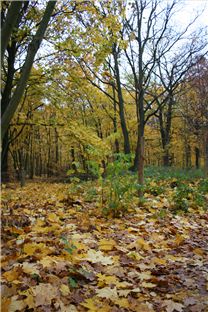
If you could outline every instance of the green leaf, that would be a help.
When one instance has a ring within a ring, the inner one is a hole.
[[[78,286],[77,281],[74,279],[70,277],[68,279],[69,286],[72,288],[77,288]]]

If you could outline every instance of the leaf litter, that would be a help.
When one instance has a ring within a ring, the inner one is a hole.
[[[2,312],[29,311],[60,311],[123,312],[131,311],[140,312],[208,312],[208,235],[207,212],[197,211],[187,214],[175,215],[168,213],[162,217],[158,217],[146,206],[137,209],[120,218],[104,218],[96,205],[84,201],[82,197],[65,201],[69,186],[64,184],[30,183],[25,187],[14,189],[5,188],[2,193]],[[157,197],[158,210],[164,197]],[[154,205],[154,213],[157,205],[155,200]]]

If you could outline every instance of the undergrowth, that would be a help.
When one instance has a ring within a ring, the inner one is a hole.
[[[207,201],[206,193],[208,193],[208,179],[203,179],[204,175],[202,170],[192,169],[187,170],[175,168],[153,167],[145,167],[145,182],[143,186],[139,185],[137,181],[137,174],[133,173],[129,170],[132,160],[130,156],[121,154],[117,154],[114,161],[108,164],[104,175],[97,165],[94,169],[91,163],[93,173],[97,175],[98,179],[94,181],[81,182],[80,180],[75,178],[72,182],[70,188],[70,192],[77,194],[82,193],[85,201],[91,202],[95,202],[97,206],[101,209],[103,215],[110,217],[120,217],[133,208],[138,207],[138,190],[142,188],[145,195],[139,202],[141,207],[148,197],[159,199],[165,195],[170,203],[170,210],[173,214],[184,213],[188,213],[190,208],[195,209],[199,208],[206,209]],[[158,208],[158,215],[164,215],[167,207]]]

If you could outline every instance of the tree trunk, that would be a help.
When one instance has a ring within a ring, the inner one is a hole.
[[[72,164],[72,169],[73,169],[76,174],[77,172],[77,168],[75,162],[75,153],[73,145],[71,148],[71,152]]]
[[[199,169],[200,165],[200,151],[198,147],[195,147],[195,165],[196,169]]]
[[[55,133],[55,161],[57,165],[59,161],[59,138],[57,128],[54,129]]]
[[[9,136],[8,131],[7,131],[4,137],[2,144],[2,149],[1,166],[1,174],[2,182],[8,182],[9,180],[8,163],[9,145]]]
[[[140,136],[139,137],[139,145],[138,162],[138,182],[141,187],[141,188],[138,193],[140,199],[143,195],[143,191],[142,188],[144,184],[144,136],[142,135]]]
[[[168,97],[167,102],[168,105],[167,112],[164,114],[161,107],[160,111],[159,109],[159,117],[160,131],[162,143],[163,153],[163,165],[167,167],[168,166],[170,166],[170,150],[169,152],[170,146],[169,148],[171,138],[171,134],[172,118],[172,112],[174,103],[174,99],[172,93],[170,93]]]
[[[25,62],[21,72],[20,78],[18,82],[17,86],[11,99],[7,107],[5,112],[2,117],[2,138],[3,138],[9,126],[9,124],[17,108],[23,94],[31,71],[35,56],[38,50],[41,43],[47,27],[56,3],[56,1],[49,1],[45,10],[44,15],[41,21],[38,29],[32,41],[29,45],[27,54]]]
[[[205,136],[205,163],[204,168],[205,166],[205,173],[207,178],[208,176],[208,131],[206,131]]]
[[[185,143],[185,167],[187,168],[191,168],[191,148],[189,144],[188,145],[186,141]]]
[[[138,170],[139,156],[139,147],[140,145],[139,136],[137,136],[137,143],[136,147],[134,160],[133,165],[134,166],[130,167],[130,170],[134,172],[136,172]]]
[[[3,63],[4,54],[7,47],[13,30],[20,14],[21,9],[24,2],[25,1],[12,1],[12,2],[8,10],[8,11],[5,22],[4,21],[3,27],[1,33],[1,62]]]
[[[114,129],[114,133],[117,133],[117,118],[116,103],[115,88],[114,84],[113,86],[112,84],[113,96],[114,100],[113,104],[114,110],[113,125]],[[115,140],[115,150],[118,155],[119,152],[119,143],[117,137]]]
[[[130,148],[129,135],[125,119],[124,107],[124,103],[122,91],[120,78],[120,74],[118,62],[118,53],[116,50],[116,46],[114,43],[113,49],[113,53],[115,68],[115,75],[117,87],[118,100],[119,106],[119,114],[121,125],[124,141],[124,153],[126,154],[130,154]]]
[[[22,150],[18,150],[19,162],[19,168],[18,172],[20,184],[21,187],[24,187],[25,185],[25,174],[24,161],[23,152]]]
[[[163,166],[167,167],[170,166],[170,159],[169,150],[168,146],[165,146],[164,149],[163,162]]]

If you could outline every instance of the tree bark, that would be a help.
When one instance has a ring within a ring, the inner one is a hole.
[[[160,132],[162,144],[163,152],[163,164],[165,167],[170,166],[170,150],[169,152],[170,147],[171,135],[172,117],[174,101],[172,93],[170,92],[168,96],[167,103],[168,109],[167,107],[167,111],[165,114],[162,110],[162,107],[159,111],[159,116]]]
[[[200,165],[200,151],[198,147],[195,147],[195,165],[196,169],[199,169]]]
[[[117,133],[117,118],[116,103],[115,87],[116,86],[112,85],[113,96],[114,100],[113,104],[114,110],[113,124],[114,128],[114,133]],[[118,155],[119,152],[119,143],[117,137],[115,140],[115,150]]]
[[[2,142],[2,146],[1,169],[1,174],[2,182],[8,182],[9,180],[8,166],[8,162],[9,144],[9,136],[8,131],[7,131]]]
[[[44,36],[47,27],[56,3],[56,1],[49,1],[45,10],[44,15],[41,21],[38,29],[33,39],[28,48],[28,50],[26,58],[24,65],[22,69],[21,75],[16,88],[12,97],[7,107],[5,112],[2,117],[2,138],[3,138],[9,126],[9,124],[17,108],[23,94],[31,71],[35,56],[39,48]]]
[[[3,64],[3,61],[4,55],[10,39],[11,35],[16,23],[22,7],[22,4],[25,2],[23,1],[12,1],[12,2],[8,10],[8,12],[6,16],[6,19],[3,25],[1,33],[1,61]]]
[[[144,185],[144,137],[145,136],[141,135],[139,137],[139,145],[138,162],[138,182],[141,187]],[[138,194],[140,199],[143,195],[143,191],[142,188],[140,188]]]
[[[204,168],[205,166],[205,173],[207,178],[208,176],[208,131],[206,131],[205,136],[205,163]]]
[[[124,102],[122,92],[120,77],[120,74],[118,62],[118,53],[116,50],[116,46],[114,43],[113,49],[113,53],[115,69],[115,75],[117,87],[118,100],[119,106],[119,114],[121,125],[124,141],[124,153],[126,154],[130,154],[130,148],[129,135],[126,123],[124,109]]]

